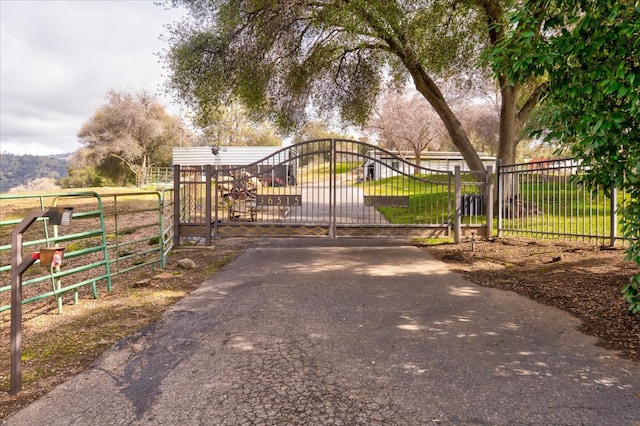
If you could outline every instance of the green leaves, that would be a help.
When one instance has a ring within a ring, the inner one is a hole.
[[[629,311],[639,316],[640,316],[640,274],[635,276],[630,279],[630,283],[624,286],[621,291],[624,299],[629,305]]]
[[[548,89],[542,104],[541,117],[537,133],[566,147],[589,168],[584,180],[594,185],[615,186],[631,195],[629,203],[621,212],[623,216],[623,233],[630,239],[629,258],[640,265],[640,152],[640,89],[637,76],[640,71],[640,9],[631,2],[604,0],[596,2],[576,0],[541,0],[526,3],[529,7],[514,11],[511,28],[511,37],[506,39],[490,54],[494,67],[507,70],[511,81],[518,82],[530,73],[548,77]],[[635,277],[631,283],[621,290],[633,313],[640,313],[639,277]],[[543,28],[542,32],[536,34],[536,28]]]
[[[286,131],[306,120],[307,105],[313,101],[315,111],[333,113],[338,105],[347,121],[363,122],[375,101],[387,59],[376,46],[383,47],[387,37],[395,30],[403,16],[393,6],[397,3],[356,1],[343,4],[305,4],[297,2],[276,2],[264,0],[204,1],[177,1],[173,3],[184,3],[198,13],[199,20],[173,27],[172,47],[165,57],[171,71],[169,89],[179,96],[204,117],[219,105],[238,100],[246,107],[251,115],[261,119],[271,119]]]

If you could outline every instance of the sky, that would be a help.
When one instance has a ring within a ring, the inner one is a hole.
[[[162,85],[167,72],[157,55],[169,46],[160,36],[169,34],[165,26],[180,19],[184,13],[179,10],[167,10],[150,0],[0,0],[0,153],[43,155],[72,153],[81,147],[76,135],[84,123],[89,120],[100,106],[105,104],[108,90],[135,92],[144,90],[157,95],[160,102],[171,115],[180,115],[179,103],[163,94]]]

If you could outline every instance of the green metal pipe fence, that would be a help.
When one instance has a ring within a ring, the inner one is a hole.
[[[59,267],[38,268],[38,263],[26,271],[23,278],[23,305],[55,298],[59,313],[63,310],[63,296],[72,293],[74,303],[78,302],[80,291],[93,297],[98,298],[98,284],[103,283],[109,293],[112,289],[112,277],[145,267],[162,268],[166,265],[166,258],[173,246],[172,199],[172,190],[116,193],[79,192],[27,195],[0,195],[0,314],[10,310],[11,233],[14,228],[30,210],[44,210],[49,207],[62,206],[74,206],[73,223],[68,227],[50,225],[46,218],[39,219],[24,235],[23,248],[36,253],[43,247],[65,246],[63,265]]]

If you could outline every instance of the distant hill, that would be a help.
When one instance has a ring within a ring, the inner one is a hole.
[[[67,160],[70,154],[65,154],[45,156],[27,155],[16,155],[3,152],[0,156],[0,192],[4,193],[15,187],[26,184],[34,180],[44,178],[49,178],[57,180],[68,176],[67,164]]]

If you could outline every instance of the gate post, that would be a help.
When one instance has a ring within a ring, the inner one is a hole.
[[[212,181],[211,165],[205,165],[205,221],[205,234],[206,232],[205,246],[210,246],[212,237],[211,229],[212,219]]]
[[[330,145],[331,143],[330,152],[330,164],[329,171],[330,175],[329,198],[330,202],[329,207],[330,220],[329,237],[333,239],[337,238],[336,209],[337,200],[336,187],[337,182],[336,169],[336,143],[334,138],[331,138]]]
[[[220,193],[219,186],[219,177],[220,173],[217,169],[215,172],[215,181],[213,187],[215,194],[213,200],[214,205],[213,210],[213,237],[214,239],[218,238],[219,209],[219,197]]]
[[[454,166],[454,173],[455,175],[454,182],[454,242],[457,244],[461,242],[461,215],[462,211],[461,194],[461,166]]]
[[[181,176],[180,169],[180,165],[174,165],[173,168],[174,174],[173,172],[174,188],[173,195],[174,199],[173,206],[174,207],[173,218],[174,238],[173,245],[176,247],[180,246],[180,210],[181,206],[180,202],[181,198],[181,187],[180,182]]]
[[[502,163],[500,159],[498,159],[496,164],[497,168],[496,173],[497,195],[497,205],[498,209],[497,220],[497,238],[501,237],[502,223],[503,219],[504,203],[503,189],[501,173],[501,169]]]
[[[486,188],[485,192],[486,200],[485,204],[486,226],[487,239],[492,238],[493,234],[493,193],[494,189],[493,180],[493,166],[487,166],[486,177]]]

